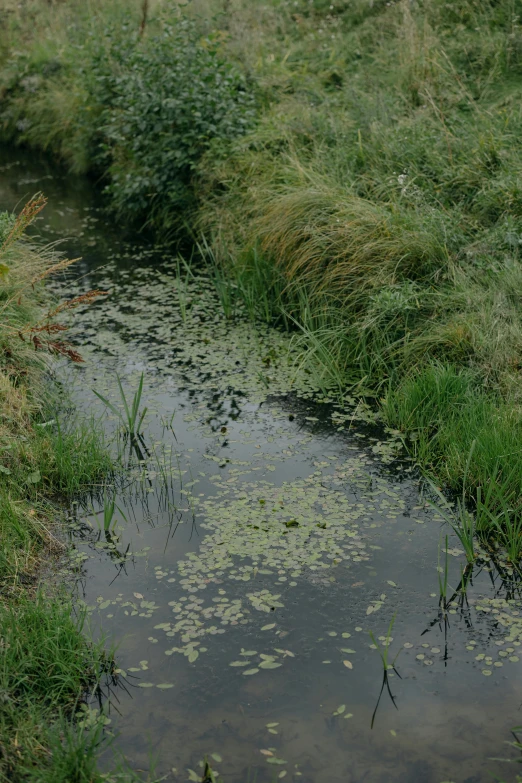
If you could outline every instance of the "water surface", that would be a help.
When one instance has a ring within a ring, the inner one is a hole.
[[[201,761],[206,756],[227,783],[286,781],[362,783],[474,783],[515,777],[516,768],[493,757],[517,758],[507,745],[512,728],[521,722],[520,607],[509,573],[503,580],[491,563],[478,566],[466,594],[458,593],[444,613],[439,606],[439,569],[449,568],[448,598],[458,585],[466,562],[456,540],[450,536],[448,556],[443,551],[448,533],[419,490],[419,480],[393,436],[381,429],[369,407],[351,400],[342,408],[332,404],[301,367],[288,335],[238,319],[226,321],[211,284],[170,253],[120,231],[100,206],[99,193],[87,180],[68,176],[35,155],[3,152],[0,157],[0,207],[11,209],[40,189],[50,200],[37,229],[44,242],[62,241],[65,253],[82,257],[75,274],[54,284],[63,297],[98,287],[111,293],[88,310],[77,311],[70,331],[87,361],[81,366],[59,365],[58,376],[70,386],[77,406],[103,419],[109,434],[118,431],[118,422],[92,390],[120,405],[116,373],[130,398],[144,372],[143,402],[148,406],[141,439],[134,447],[120,435],[118,447],[129,467],[118,480],[116,521],[107,535],[100,529],[104,494],[110,498],[110,489],[94,488],[91,499],[71,512],[79,597],[90,607],[92,627],[118,646],[119,683],[104,704],[118,749],[136,769],[147,769],[154,756],[158,773],[180,781],[201,778]],[[388,645],[388,663],[396,661],[375,713],[383,682],[382,654]]]

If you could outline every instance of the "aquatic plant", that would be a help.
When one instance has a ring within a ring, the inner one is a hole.
[[[116,505],[116,498],[114,492],[109,492],[106,486],[103,495],[103,503],[102,516],[101,521],[98,514],[92,508],[92,512],[96,520],[98,527],[106,533],[111,533],[116,521],[114,517],[116,509],[120,513],[124,520],[127,521],[125,515],[120,507]]]
[[[116,376],[120,397],[123,407],[123,412],[104,396],[94,389],[93,392],[113,414],[117,416],[131,440],[135,440],[138,435],[145,416],[147,412],[147,406],[140,411],[141,401],[143,391],[144,373],[142,372],[139,379],[138,387],[133,395],[132,402],[128,401],[119,375]]]
[[[389,624],[384,642],[382,646],[377,641],[372,631],[368,632],[371,638],[374,646],[378,650],[383,668],[383,679],[380,692],[377,701],[371,720],[371,728],[373,728],[378,709],[384,689],[387,688],[388,693],[395,708],[398,709],[395,699],[391,691],[389,680],[389,672],[392,670],[400,679],[400,675],[395,667],[395,663],[400,652],[400,649],[390,663],[389,657],[389,647],[392,640],[391,635],[397,614],[394,614]]]

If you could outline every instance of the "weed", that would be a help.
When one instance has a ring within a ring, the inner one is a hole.
[[[124,520],[126,521],[125,515],[120,507],[116,505],[116,499],[114,493],[109,494],[106,487],[103,496],[103,510],[102,519],[100,520],[99,516],[92,508],[92,511],[98,525],[99,529],[105,533],[111,533],[116,521],[114,517],[116,509],[120,513]]]
[[[448,540],[448,536],[445,536],[444,561],[444,566],[441,566],[440,560],[441,552],[440,539],[437,556],[437,569],[439,589],[439,605],[445,612],[447,605],[448,575],[448,549],[449,545]]]
[[[135,391],[131,403],[127,399],[119,375],[116,376],[121,400],[123,407],[123,412],[100,393],[93,389],[94,394],[98,397],[111,412],[116,415],[122,424],[128,436],[134,441],[139,434],[140,429],[148,409],[145,407],[140,411],[141,400],[143,391],[144,373],[142,372],[140,376],[138,387]]]

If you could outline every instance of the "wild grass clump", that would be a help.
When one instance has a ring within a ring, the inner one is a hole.
[[[78,621],[72,618],[70,600],[44,598],[39,594],[35,597],[20,598],[15,604],[0,603],[0,692],[2,696],[2,709],[0,713],[0,734],[2,751],[0,755],[0,775],[2,779],[17,781],[36,779],[48,780],[46,768],[54,767],[57,781],[86,781],[95,779],[87,776],[65,777],[60,770],[71,766],[66,762],[74,736],[83,758],[79,768],[95,770],[95,755],[87,736],[78,738],[78,730],[73,733],[69,723],[82,698],[87,687],[96,683],[107,664],[101,645],[94,646],[87,641],[82,632],[83,618]]]
[[[473,535],[477,534],[484,543],[500,542],[511,562],[517,565],[522,555],[522,510],[520,503],[522,488],[522,452],[519,445],[522,435],[522,419],[520,412],[502,398],[484,390],[475,374],[446,365],[433,364],[414,371],[395,388],[390,389],[383,401],[383,412],[388,423],[407,434],[409,449],[434,479],[455,491],[461,490],[462,498],[458,501],[456,514],[443,513],[457,532],[468,554],[474,551]]]
[[[253,227],[263,251],[281,267],[289,282],[297,280],[312,291],[327,291],[335,294],[339,301],[358,299],[369,289],[378,289],[385,285],[392,285],[405,279],[426,280],[444,270],[448,257],[443,236],[421,216],[388,206],[379,205],[321,183],[317,187],[299,188],[269,199]]]

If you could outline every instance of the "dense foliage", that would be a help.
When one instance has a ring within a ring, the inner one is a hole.
[[[111,203],[123,219],[145,221],[163,229],[176,221],[180,211],[192,206],[193,196],[191,182],[194,168],[209,149],[222,156],[231,140],[243,134],[252,124],[257,109],[253,91],[241,69],[227,60],[219,35],[203,35],[192,20],[174,14],[160,19],[144,37],[122,14],[93,29],[84,30],[77,23],[71,25],[68,50],[47,52],[43,61],[35,62],[24,53],[17,53],[4,73],[4,91],[9,98],[0,114],[5,131],[32,144],[53,150],[77,171],[91,170],[101,174]]]
[[[220,55],[218,39],[200,38],[194,24],[184,19],[175,24],[165,24],[159,34],[151,38],[143,46],[138,39],[120,59],[121,67],[111,78],[111,100],[104,114],[104,147],[110,183],[107,188],[121,214],[161,212],[167,222],[169,212],[178,208],[185,208],[190,200],[190,179],[195,166],[211,145],[216,152],[218,145],[244,133],[251,121],[255,108],[243,75]]]

